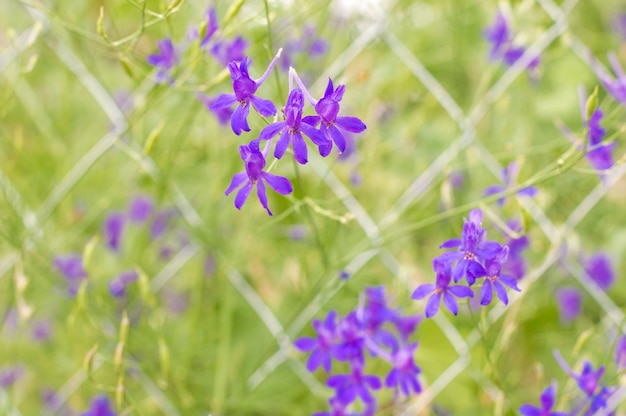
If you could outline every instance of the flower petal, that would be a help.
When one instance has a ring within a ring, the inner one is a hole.
[[[259,200],[268,213],[269,217],[273,215],[268,206],[268,202],[267,200],[265,184],[264,184],[263,180],[259,180],[258,182],[257,180],[257,195]]]
[[[231,127],[233,131],[236,135],[240,135],[242,131],[250,131],[250,128],[247,122],[247,117],[249,113],[249,105],[245,104],[240,104],[242,105],[237,106],[231,118]]]
[[[336,127],[332,125],[328,127],[328,130],[333,141],[342,154],[345,150],[346,146],[346,142],[344,137],[340,130]]]
[[[435,285],[433,284],[427,283],[429,284],[423,284],[417,287],[411,296],[412,299],[416,300],[420,300],[424,298],[435,291]]]
[[[307,149],[306,144],[302,136],[299,132],[295,132],[292,139],[294,155],[297,162],[301,164],[306,164],[308,160],[308,153]]]
[[[287,178],[279,176],[263,171],[261,174],[262,177],[273,190],[282,195],[290,194],[293,190],[292,186],[290,182]]]
[[[506,290],[506,289],[500,282],[496,280],[493,283],[494,288],[497,296],[504,305],[508,305],[508,296]]]
[[[284,129],[279,139],[276,144],[274,151],[274,157],[278,159],[282,158],[289,146],[291,137],[288,129]]]
[[[258,139],[261,140],[267,140],[271,138],[277,134],[277,133],[286,128],[286,124],[283,120],[279,122],[273,123],[265,127],[261,132]]]
[[[268,117],[276,115],[276,108],[274,104],[271,100],[262,99],[252,95],[251,100],[252,104],[257,111],[258,111],[261,116]]]
[[[449,286],[448,291],[458,298],[470,297],[471,299],[473,296],[473,290],[469,287],[460,285],[457,285],[453,286]]]
[[[482,287],[481,294],[481,302],[480,302],[482,306],[486,306],[490,304],[492,300],[492,285],[490,281],[489,280],[485,280]]]
[[[239,190],[235,198],[235,204],[236,208],[240,210],[243,205],[246,201],[252,189],[253,185],[252,183],[248,183]]]
[[[458,313],[458,304],[455,298],[451,294],[446,291],[443,295],[443,300],[446,307],[450,312],[456,316]]]
[[[225,195],[228,195],[242,184],[247,178],[247,174],[245,172],[241,172],[234,175],[230,184],[228,188],[225,192]]]
[[[428,299],[427,304],[425,310],[425,314],[427,318],[429,318],[433,316],[438,312],[440,304],[441,298],[441,293],[437,294],[434,294]]]
[[[356,117],[338,116],[336,119],[335,124],[350,132],[355,133],[359,133],[365,130],[366,126],[360,119]]]
[[[222,94],[210,104],[209,109],[210,110],[217,110],[225,108],[230,106],[236,102],[236,98],[235,94]]]

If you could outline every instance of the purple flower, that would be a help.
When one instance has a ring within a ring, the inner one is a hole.
[[[93,399],[88,410],[82,413],[81,416],[116,416],[117,414],[111,409],[111,405],[108,398],[103,395],[97,397]]]
[[[385,380],[385,386],[392,388],[399,388],[407,398],[412,393],[420,393],[422,390],[418,380],[418,375],[420,371],[419,367],[413,362],[413,353],[417,346],[417,342],[397,349],[392,356],[392,362],[393,368],[387,376]]]
[[[276,108],[273,103],[269,100],[262,99],[254,95],[256,91],[262,84],[269,75],[280,55],[280,50],[268,67],[264,74],[259,79],[255,80],[251,79],[248,72],[248,67],[249,61],[247,57],[243,59],[239,65],[234,61],[230,62],[228,66],[233,84],[234,94],[221,94],[209,108],[213,111],[229,107],[237,102],[239,104],[236,108],[231,118],[231,126],[233,131],[236,135],[240,135],[242,131],[250,131],[247,121],[247,117],[250,109],[250,104],[264,117],[272,116],[276,114]]]
[[[239,36],[231,40],[224,40],[216,41],[214,45],[211,47],[210,52],[216,60],[226,67],[231,62],[240,62],[244,60],[245,56],[245,52],[249,42]]]
[[[612,286],[615,278],[615,274],[609,256],[604,253],[598,252],[587,259],[584,263],[584,268],[588,276],[602,289],[606,291]]]
[[[507,167],[502,169],[502,181],[503,185],[493,185],[488,187],[483,193],[487,196],[497,194],[503,192],[516,186],[517,178],[519,172],[519,168],[516,162],[512,161]],[[525,187],[516,192],[518,195],[523,196],[534,197],[537,193],[537,187]],[[506,197],[498,198],[498,203],[501,207],[504,204]]]
[[[494,258],[499,253],[502,246],[499,243],[486,240],[486,230],[482,226],[482,211],[475,209],[468,214],[469,220],[465,219],[461,239],[451,239],[444,242],[439,248],[454,248],[458,247],[458,251],[444,253],[438,257],[439,261],[446,263],[451,263],[458,261],[452,273],[452,277],[456,283],[465,276],[469,285],[473,285],[476,279],[486,275],[486,271],[481,262]]]
[[[200,45],[202,48],[206,47],[218,28],[216,9],[213,7],[208,8],[206,13],[208,21],[207,22],[206,31],[203,36]]]
[[[615,361],[617,366],[619,370],[626,368],[626,335],[621,335],[617,340],[615,348]]]
[[[572,321],[580,314],[582,301],[582,297],[580,292],[577,288],[571,287],[565,287],[560,289],[556,293],[556,298],[558,303],[561,319],[566,322]]]
[[[369,390],[377,390],[381,388],[381,381],[377,376],[371,375],[366,375],[362,373],[362,369],[357,366],[350,374],[341,374],[330,376],[327,382],[327,386],[336,390],[336,398],[342,403],[347,405],[355,401],[358,397],[365,403],[370,404],[375,403],[375,399]]]
[[[555,383],[553,383],[544,390],[540,397],[541,408],[528,404],[522,405],[519,410],[520,414],[524,416],[567,416],[567,413],[563,412],[551,411],[557,401],[555,399],[557,388]]]
[[[232,116],[233,111],[230,107],[226,107],[220,108],[216,110],[211,109],[211,106],[215,103],[217,99],[209,97],[207,95],[198,93],[197,97],[212,114],[217,118],[218,122],[222,125],[227,125]]]
[[[622,67],[614,53],[609,53],[608,58],[614,72],[615,72],[616,78],[606,72],[607,71],[592,58],[592,69],[595,71],[596,75],[607,91],[612,95],[614,99],[626,107],[626,76],[623,71]]]
[[[444,263],[436,259],[433,262],[433,267],[437,275],[436,280],[436,284],[423,284],[417,287],[410,298],[420,300],[431,294],[427,302],[425,310],[425,314],[427,318],[434,316],[439,310],[441,299],[443,298],[444,304],[449,311],[455,315],[458,315],[458,304],[455,298],[473,297],[473,292],[470,287],[459,285],[451,286],[451,268],[450,263]]]
[[[82,280],[87,279],[87,274],[83,266],[82,260],[82,256],[78,254],[70,254],[66,255],[62,255],[56,256],[53,262],[55,266],[64,276],[68,281],[69,285],[68,290],[71,295],[75,295]]]
[[[312,352],[307,362],[307,367],[308,371],[313,372],[320,366],[327,372],[331,372],[333,354],[335,349],[334,345],[337,334],[337,330],[335,320],[336,316],[335,311],[330,311],[326,317],[323,323],[318,320],[314,320],[312,324],[317,333],[317,338],[304,337],[300,338],[294,342],[294,346],[299,350],[303,352]]]
[[[527,235],[523,235],[518,238],[509,237],[505,244],[505,245],[509,247],[509,255],[507,260],[502,265],[502,271],[513,276],[516,280],[520,280],[526,273],[526,263],[522,253],[529,247],[529,238]],[[523,230],[517,221],[509,221],[507,224],[510,229],[518,233]]]
[[[338,323],[338,335],[334,353],[335,358],[340,361],[349,361],[352,366],[363,366],[365,362],[365,356],[366,334],[363,328],[362,320],[358,318],[354,310]]]
[[[517,286],[515,278],[511,276],[501,274],[501,264],[507,260],[509,250],[507,246],[503,246],[495,258],[487,261],[485,265],[486,273],[481,292],[481,305],[486,306],[492,302],[493,291],[495,291],[498,298],[504,305],[508,305],[508,296],[506,290],[505,285],[514,290],[519,292],[520,290]]]
[[[0,388],[7,389],[13,385],[16,381],[22,377],[24,370],[22,366],[18,364],[13,366],[6,366],[0,369]]]
[[[125,221],[125,217],[123,213],[119,212],[112,212],[105,220],[103,227],[103,232],[105,240],[105,244],[113,251],[119,251],[122,234],[124,229]]]
[[[316,126],[321,122],[320,129],[326,138],[326,143],[319,148],[320,154],[324,157],[330,153],[332,146],[333,141],[342,154],[346,148],[346,141],[342,130],[353,133],[359,133],[365,130],[366,126],[361,120],[356,117],[338,116],[341,101],[345,92],[345,85],[340,85],[335,89],[331,78],[329,81],[324,95],[315,105],[315,110],[318,116],[308,116],[303,119],[303,122]]]
[[[51,335],[52,330],[51,329],[52,325],[50,320],[45,319],[45,320],[34,321],[32,325],[32,337],[34,341],[41,342],[45,342],[50,340],[52,333]]]
[[[155,239],[163,235],[167,228],[171,219],[177,215],[175,209],[161,209],[157,214],[151,225],[150,230],[151,238]]]
[[[287,42],[284,47],[283,53],[280,62],[280,68],[285,71],[288,71],[291,66],[294,66],[294,55],[300,54],[304,54],[308,59],[325,54],[328,47],[328,42],[320,38],[316,38],[316,31],[315,27],[311,25],[307,25],[302,36]]]
[[[284,110],[285,121],[280,121],[271,124],[264,128],[260,133],[259,140],[268,140],[277,134],[282,133],[275,147],[274,154],[275,158],[280,159],[285,153],[290,143],[293,143],[293,150],[296,161],[301,164],[306,164],[308,154],[306,145],[302,135],[303,134],[310,138],[315,145],[320,146],[325,145],[326,140],[321,132],[307,123],[301,123],[304,101],[303,92],[299,89],[294,89],[290,91]]]
[[[604,373],[605,367],[601,366],[596,370],[593,369],[593,365],[587,360],[583,365],[583,369],[579,375],[572,372],[571,375],[577,383],[578,387],[589,397],[592,397],[598,388],[600,379]]]
[[[287,178],[271,174],[267,172],[263,171],[266,163],[265,159],[259,148],[259,140],[254,140],[248,145],[241,145],[239,148],[241,158],[245,164],[245,172],[237,173],[233,178],[224,195],[228,195],[241,186],[235,198],[235,205],[237,209],[241,209],[248,197],[253,187],[256,185],[258,199],[271,217],[272,214],[268,206],[266,193],[265,182],[275,191],[283,196],[291,193],[293,189],[291,184]]]
[[[502,13],[498,11],[492,26],[486,28],[483,32],[486,40],[491,44],[490,55],[490,60],[502,60],[506,65],[511,66],[517,62],[525,52],[525,48],[513,45],[513,37],[506,19]],[[540,62],[540,58],[536,55],[526,67],[531,70],[536,69]]]
[[[109,286],[109,291],[111,295],[118,298],[124,296],[126,288],[128,284],[137,280],[138,276],[137,271],[132,270],[121,273],[117,278],[112,280]]]
[[[587,159],[594,169],[601,172],[601,177],[604,179],[602,172],[612,168],[614,165],[612,154],[616,144],[615,142],[605,143],[602,142],[606,132],[604,128],[599,124],[603,117],[603,113],[598,107],[591,116],[588,122],[588,138],[589,140],[586,154],[585,155]]]
[[[128,216],[131,222],[138,223],[142,223],[146,221],[151,215],[153,210],[154,204],[151,198],[144,196],[139,196],[133,199],[129,207]]]
[[[148,63],[158,68],[157,77],[157,82],[163,82],[171,79],[169,74],[174,66],[178,63],[178,58],[173,44],[171,39],[167,38],[158,42],[159,53],[155,54],[149,55],[147,59]]]

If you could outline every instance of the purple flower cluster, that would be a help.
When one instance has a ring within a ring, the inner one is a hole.
[[[513,160],[506,168],[502,169],[502,185],[493,185],[486,188],[484,192],[486,196],[494,195],[515,187],[519,170],[518,164]],[[537,193],[537,187],[526,187],[517,191],[516,194],[522,196],[534,197]],[[505,197],[497,199],[500,206],[504,205]]]
[[[341,153],[346,149],[346,139],[344,134],[362,132],[367,128],[362,121],[355,117],[339,116],[340,104],[345,92],[345,85],[335,86],[330,78],[323,97],[318,100],[313,99],[292,67],[289,75],[290,90],[283,111],[283,119],[271,123],[262,130],[257,138],[239,148],[241,157],[245,165],[245,172],[236,174],[224,194],[228,195],[243,184],[235,199],[235,207],[240,210],[255,184],[259,200],[268,213],[272,215],[265,192],[265,181],[273,190],[282,195],[290,194],[293,189],[288,179],[271,174],[263,170],[267,164],[266,159],[272,146],[274,137],[279,137],[274,147],[273,157],[280,160],[291,146],[295,160],[302,165],[308,163],[308,150],[304,137],[308,138],[318,149],[320,156],[325,157],[329,155],[334,143]],[[280,55],[280,50],[262,76],[254,81],[250,76],[248,70],[249,58],[245,58],[239,63],[232,61],[228,65],[233,85],[234,93],[221,95],[214,99],[208,99],[210,111],[220,111],[237,105],[230,118],[232,131],[237,135],[251,130],[247,120],[251,106],[263,117],[276,116],[276,107],[270,100],[259,98],[256,93],[271,72]],[[314,109],[317,115],[303,116],[306,99]],[[260,141],[266,142],[264,150],[260,150]],[[300,88],[292,87],[295,80]]]
[[[475,209],[469,212],[469,219],[465,219],[461,239],[451,239],[443,243],[439,248],[456,249],[442,254],[433,260],[433,268],[437,275],[435,284],[423,284],[416,288],[412,295],[413,300],[421,300],[430,294],[425,311],[426,317],[432,317],[438,312],[441,300],[449,311],[455,315],[458,313],[458,304],[455,298],[473,298],[473,291],[471,287],[482,277],[481,305],[486,306],[492,302],[493,291],[504,305],[508,304],[507,286],[513,290],[520,291],[514,277],[502,273],[502,267],[507,261],[509,254],[509,247],[486,239],[486,229],[482,227],[482,211]],[[467,285],[455,284],[465,278]]]
[[[82,281],[87,278],[87,273],[84,268],[81,254],[71,253],[73,254],[60,255],[56,256],[53,261],[55,268],[68,280],[68,291],[70,295],[75,296]]]
[[[327,373],[331,373],[334,361],[348,363],[349,371],[343,374],[332,374],[327,381],[327,386],[334,390],[335,394],[329,401],[332,411],[315,414],[333,416],[353,414],[348,412],[355,403],[360,402],[365,409],[364,414],[371,415],[375,414],[377,403],[375,392],[385,387],[405,396],[420,393],[422,389],[418,379],[420,368],[414,363],[414,353],[418,345],[409,341],[415,331],[420,320],[418,316],[404,316],[397,310],[390,308],[387,304],[383,286],[365,289],[364,302],[343,318],[337,316],[336,311],[330,311],[323,321],[313,320],[313,326],[316,332],[316,337],[301,337],[293,343],[297,349],[310,354],[306,368],[312,373],[320,367]],[[379,377],[366,372],[367,355],[373,358],[381,358],[392,366],[383,382]]]
[[[509,66],[513,65],[525,54],[525,48],[514,44],[513,39],[514,37],[510,29],[510,26],[503,13],[499,11],[496,15],[492,26],[485,29],[484,34],[485,38],[491,45],[490,53],[489,55],[491,60],[499,60]],[[535,56],[527,65],[527,69],[532,71],[536,70],[540,62],[539,56]]]
[[[115,416],[118,414],[113,411],[111,404],[107,396],[102,395],[94,398],[90,404],[89,409],[82,413],[81,416]]]
[[[572,370],[557,351],[555,357],[563,369],[576,383],[581,393],[581,398],[573,403],[572,409],[568,412],[561,412],[552,410],[556,402],[556,395],[557,387],[555,382],[544,390],[540,397],[540,408],[530,404],[523,404],[519,410],[521,415],[528,416],[563,416],[572,414],[588,416],[597,414],[612,415],[616,413],[606,411],[608,397],[616,390],[614,386],[608,386],[600,382],[605,370],[604,366],[594,369],[593,365],[588,361],[584,361],[582,370],[578,373]]]

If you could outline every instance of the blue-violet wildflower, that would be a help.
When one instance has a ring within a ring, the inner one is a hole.
[[[158,68],[157,75],[157,82],[171,81],[170,74],[174,66],[178,63],[178,59],[175,48],[170,38],[166,38],[158,42],[159,53],[149,55],[147,59],[148,63]]]

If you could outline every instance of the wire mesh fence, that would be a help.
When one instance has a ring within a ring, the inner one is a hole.
[[[39,264],[46,263],[42,258],[77,239],[77,235],[58,228],[74,194],[86,193],[90,195],[122,193],[134,176],[159,185],[162,199],[171,201],[193,236],[153,276],[148,288],[157,295],[191,263],[201,261],[212,241],[206,231],[220,232],[220,224],[230,213],[230,201],[213,203],[224,181],[204,190],[202,181],[186,182],[191,172],[176,172],[176,161],[170,164],[152,157],[151,140],[171,133],[166,124],[173,123],[181,132],[198,137],[216,135],[191,123],[201,117],[196,110],[186,110],[183,120],[160,120],[151,112],[157,101],[167,114],[165,87],[158,86],[152,73],[135,82],[123,100],[132,108],[128,111],[112,93],[116,76],[105,73],[112,62],[99,69],[98,59],[125,62],[121,54],[142,46],[142,33],[159,24],[172,23],[180,9],[200,10],[204,5],[170,4],[164,13],[142,13],[140,27],[126,38],[102,42],[96,5],[81,5],[73,16],[64,2],[30,2],[8,1],[1,6],[3,23],[15,29],[0,40],[0,71],[13,107],[2,106],[5,121],[19,111],[31,136],[19,144],[15,127],[5,129],[5,165],[0,170],[4,201],[21,223],[19,233],[9,236],[0,264],[0,283],[6,287],[21,287],[11,274],[34,257]],[[347,78],[374,77],[377,69],[371,58],[374,49],[406,81],[409,88],[416,88],[419,103],[436,116],[437,153],[417,160],[414,171],[391,172],[402,179],[372,206],[372,193],[383,192],[384,183],[368,194],[350,184],[343,173],[335,173],[334,163],[318,158],[310,161],[311,170],[327,190],[320,192],[342,203],[332,209],[345,213],[359,244],[342,254],[333,270],[343,270],[354,277],[377,261],[393,280],[387,282],[410,292],[421,282],[406,267],[405,254],[389,236],[411,234],[403,229],[409,224],[415,231],[426,228],[430,222],[459,218],[477,204],[497,220],[502,215],[479,197],[416,220],[406,220],[420,211],[420,202],[436,196],[463,158],[467,177],[477,172],[489,182],[497,182],[508,154],[533,147],[542,139],[507,148],[482,139],[488,127],[508,131],[499,119],[516,106],[507,101],[511,89],[518,98],[531,89],[541,98],[520,105],[534,105],[545,97],[528,78],[526,69],[533,59],[551,49],[562,59],[575,59],[592,75],[599,64],[588,46],[578,38],[570,19],[580,6],[578,1],[536,0],[514,5],[519,13],[532,13],[545,27],[515,64],[496,73],[493,84],[475,86],[481,96],[462,96],[449,85],[452,77],[438,78],[444,64],[433,61],[433,54],[415,49],[400,21],[410,15],[418,23],[432,15],[438,16],[445,7],[434,2],[368,2],[368,14],[356,20],[354,35],[318,77],[311,90],[320,91],[327,80],[365,66],[370,74],[351,74]],[[454,356],[436,376],[425,375],[424,390],[397,410],[397,414],[426,414],[444,391],[462,375],[470,377],[495,404],[504,401],[503,391],[482,375],[472,360],[485,334],[495,327],[500,331],[515,331],[516,304],[522,303],[535,284],[562,264],[601,310],[606,328],[621,328],[625,317],[619,302],[586,280],[583,267],[572,246],[578,244],[577,227],[599,214],[593,210],[612,192],[620,193],[626,168],[619,164],[601,181],[588,174],[581,185],[589,191],[552,193],[549,198],[515,199],[529,220],[544,235],[535,237],[545,242],[508,307],[490,309],[480,327],[468,331],[458,330],[452,318],[439,314],[434,321]],[[336,277],[334,271],[324,274],[319,290],[309,301],[291,306],[288,320],[282,317],[286,311],[272,301],[262,280],[245,278],[233,260],[225,274],[231,287],[256,315],[256,325],[262,325],[273,341],[244,381],[250,396],[266,381],[284,377],[284,365],[315,396],[323,399],[327,395],[323,383],[307,371],[303,360],[294,355],[293,342],[350,282]],[[186,414],[165,390],[137,360],[133,364],[143,389],[154,401],[159,412],[170,415]],[[56,414],[89,378],[78,366],[57,391],[59,400],[40,414]],[[378,151],[388,145],[390,153],[407,148],[400,164],[405,167],[420,149],[411,142],[412,129],[405,139],[380,143]],[[99,198],[92,211],[78,225],[91,230],[104,210],[122,197]],[[35,153],[40,146],[42,154],[20,167],[10,166],[12,158],[20,164],[19,146]],[[624,389],[620,387],[609,399],[609,407],[614,410],[623,401]],[[404,115],[406,122],[424,126],[417,107]],[[14,291],[24,297],[18,313],[29,318],[28,292]],[[496,9],[496,5],[447,6],[460,8],[453,14],[462,20],[463,8]],[[34,171],[48,163],[47,158],[57,165],[43,177]],[[129,2],[115,7],[150,8],[149,2]],[[569,141],[564,135],[549,143],[567,149]],[[420,30],[416,22],[414,36],[429,36],[432,26]],[[80,12],[92,19],[82,27],[75,19]],[[263,5],[250,4],[251,14],[263,14]],[[221,179],[227,176],[217,168],[206,173]],[[113,13],[122,13],[104,1],[102,10]],[[191,150],[205,151],[202,145],[191,143]],[[354,94],[371,98],[372,93],[358,91]],[[78,132],[84,132],[85,140],[77,143]],[[453,46],[435,43],[435,47],[444,49]],[[210,192],[211,198],[198,197],[203,192]],[[37,279],[31,276],[30,285],[38,285]],[[50,67],[41,69],[38,59]],[[369,136],[360,143],[366,148]],[[570,103],[577,112],[578,102]],[[503,123],[525,122],[512,119]]]

